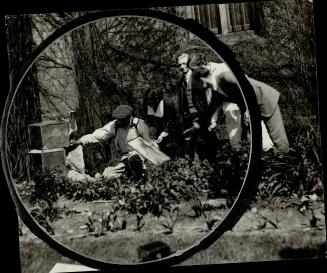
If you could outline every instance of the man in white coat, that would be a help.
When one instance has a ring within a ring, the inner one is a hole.
[[[225,123],[226,129],[228,133],[230,144],[236,149],[240,148],[242,137],[242,121],[241,112],[238,105],[232,102],[224,101],[222,104],[222,109],[225,116]],[[213,78],[217,78],[221,73],[231,71],[225,63],[219,63],[209,62],[203,66],[208,69]],[[269,135],[266,127],[263,121],[261,122],[262,130],[262,147],[264,151],[267,151],[273,147],[274,145]],[[213,115],[211,119],[211,123],[208,130],[214,129],[217,125],[218,109]],[[208,93],[212,92],[209,87],[207,91],[207,99],[209,104],[213,95],[208,95]]]

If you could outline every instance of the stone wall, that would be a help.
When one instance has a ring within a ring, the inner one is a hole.
[[[57,40],[44,51],[35,64],[37,67],[37,75],[39,83],[41,87],[40,99],[42,115],[42,119],[45,120],[52,119],[57,116],[68,118],[71,111],[75,111],[78,106],[78,91],[75,79],[75,75],[72,50],[72,43],[70,35],[66,35]],[[33,36],[34,41],[38,45],[56,29],[54,27],[50,22],[45,20],[43,16],[39,15],[34,15],[33,18],[34,23]]]

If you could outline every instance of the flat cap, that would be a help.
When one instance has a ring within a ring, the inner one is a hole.
[[[120,105],[113,111],[112,116],[115,119],[122,119],[127,117],[131,115],[133,111],[132,107],[128,105]]]

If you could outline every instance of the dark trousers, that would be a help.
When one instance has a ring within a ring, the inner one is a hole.
[[[195,152],[198,155],[200,160],[202,160],[206,159],[211,163],[215,162],[217,152],[218,148],[218,140],[216,134],[205,129],[201,129],[194,131],[190,138],[190,139],[186,144],[185,153],[193,160],[195,156]]]
[[[278,104],[273,114],[270,118],[265,118],[263,119],[267,127],[268,132],[272,141],[276,146],[279,150],[288,150],[289,148],[289,144],[284,125],[282,117]]]
[[[163,138],[163,140],[159,145],[160,150],[172,158],[174,158],[182,155],[185,147],[185,142],[183,137],[181,136],[183,135],[171,135],[173,136],[168,135],[167,137]]]
[[[142,158],[138,154],[135,154],[131,155],[122,160],[125,166],[125,170],[128,177],[133,176],[137,178],[141,178],[144,175],[145,171],[145,170]]]

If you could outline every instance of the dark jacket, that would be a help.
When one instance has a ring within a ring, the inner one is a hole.
[[[192,97],[193,103],[198,112],[198,118],[197,120],[200,124],[201,125],[206,127],[210,125],[212,115],[213,115],[217,108],[221,100],[218,92],[212,91],[212,98],[210,104],[208,104],[205,92],[202,90],[197,89],[193,88],[192,91]]]
[[[174,103],[168,96],[163,96],[163,117],[156,117],[151,115],[147,115],[147,108],[145,108],[146,120],[150,128],[152,127],[155,128],[155,136],[157,139],[162,132],[167,132],[169,135],[163,139],[163,140],[159,145],[160,149],[168,155],[173,157],[181,154],[184,146],[184,139],[182,133],[182,128],[179,120],[177,114],[176,107]]]
[[[187,95],[185,86],[183,84],[183,76],[178,83],[177,85],[178,103],[178,117],[180,121],[182,128],[183,131],[187,129],[192,126],[192,121],[197,118],[197,113],[191,113],[188,103]]]
[[[169,97],[165,96],[163,98],[163,104],[164,108],[163,113],[164,113],[162,118],[153,116],[151,115],[147,115],[147,107],[145,110],[146,116],[146,120],[149,126],[152,127],[156,128],[156,136],[157,138],[162,131],[166,132],[172,135],[174,135],[178,134],[181,130],[177,117],[177,112],[175,106],[173,102]]]

